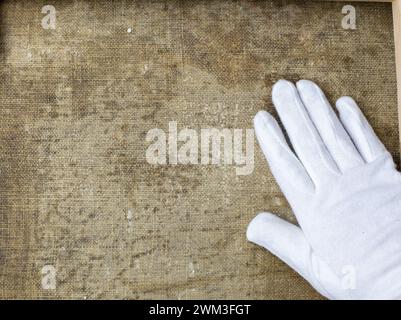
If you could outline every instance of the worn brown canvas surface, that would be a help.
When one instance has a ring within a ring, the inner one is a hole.
[[[0,20],[0,298],[149,298],[314,299],[320,297],[306,282],[278,259],[245,240],[246,225],[258,211],[270,210],[291,221],[295,220],[255,143],[255,169],[251,175],[237,176],[234,166],[171,165],[160,166],[148,164],[145,155],[149,143],[144,140],[147,132],[156,127],[168,130],[168,121],[176,121],[179,128],[251,128],[253,115],[261,108],[274,112],[271,100],[271,86],[278,78],[315,80],[328,94],[332,102],[342,95],[351,95],[357,100],[380,137],[395,157],[399,158],[395,68],[391,4],[354,4],[357,10],[357,30],[343,30],[341,24],[343,3],[300,1],[52,1],[57,11],[56,30],[46,30],[41,27],[43,1],[1,1]],[[55,266],[57,289],[43,289],[42,272],[45,265]]]

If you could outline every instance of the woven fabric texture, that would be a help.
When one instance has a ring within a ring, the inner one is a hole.
[[[253,115],[261,108],[275,113],[271,102],[271,86],[278,78],[297,80],[303,78],[314,80],[326,91],[331,102],[342,95],[352,95],[359,104],[379,136],[397,160],[399,155],[394,48],[391,4],[356,3],[357,30],[344,30],[341,25],[343,3],[300,1],[51,1],[56,10],[56,29],[45,29],[41,26],[43,1],[1,1],[0,9],[0,298],[84,298],[273,299],[317,299],[321,298],[306,282],[275,257],[246,241],[245,232],[248,223],[257,212],[269,210],[291,221],[295,221],[255,142],[255,167],[250,175],[237,176],[235,166],[193,165],[151,165],[146,160],[146,133],[155,127],[168,131],[168,122],[175,121],[179,129],[226,128],[251,129]],[[44,266],[53,266],[56,273],[56,289],[43,286],[47,270]]]

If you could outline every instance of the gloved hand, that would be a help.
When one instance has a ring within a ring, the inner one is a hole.
[[[290,149],[276,120],[267,112],[259,111],[254,120],[257,138],[274,176],[292,208],[300,227],[291,224],[270,213],[261,213],[252,220],[247,230],[248,240],[264,247],[294,269],[324,296],[333,299],[401,299],[401,175],[396,169],[391,156],[380,141],[352,98],[343,96],[335,103],[340,114],[338,118],[319,87],[311,81],[301,80],[296,85],[281,79],[273,86],[272,99],[288,135],[296,155]]]

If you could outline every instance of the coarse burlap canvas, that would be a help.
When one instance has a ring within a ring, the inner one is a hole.
[[[251,129],[254,113],[263,108],[275,114],[271,99],[271,87],[276,80],[283,78],[295,81],[304,78],[317,81],[332,102],[343,94],[353,96],[386,146],[398,161],[399,155],[394,48],[391,4],[354,3],[357,14],[357,30],[346,30],[341,27],[343,3],[300,1],[51,1],[56,10],[56,29],[43,29],[43,1],[1,1],[0,13],[0,298],[76,298],[191,299],[317,299],[321,298],[305,281],[282,262],[264,250],[246,241],[245,234],[247,225],[257,212],[269,210],[290,221],[295,220],[255,141],[254,170],[248,175],[237,175],[234,165],[157,165],[148,163],[146,134],[155,127],[168,131],[168,122],[175,121],[179,129],[190,128],[198,132],[203,128]],[[55,272],[55,286],[46,287],[48,272]]]

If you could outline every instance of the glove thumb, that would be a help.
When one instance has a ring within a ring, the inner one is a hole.
[[[247,240],[263,247],[282,260],[298,273],[323,295],[329,298],[335,298],[327,291],[329,290],[336,296],[341,290],[339,278],[333,273],[326,263],[319,259],[314,253],[303,233],[300,228],[270,213],[260,213],[251,221],[247,229]]]
[[[263,247],[279,258],[304,277],[306,277],[308,268],[307,265],[307,259],[311,250],[309,245],[301,229],[298,227],[270,213],[260,213],[251,221],[247,229],[247,240]]]

